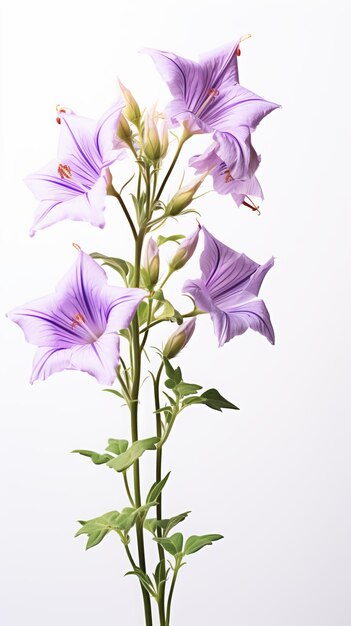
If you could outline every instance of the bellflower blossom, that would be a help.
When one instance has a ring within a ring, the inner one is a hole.
[[[105,225],[104,215],[106,190],[110,175],[108,168],[113,162],[125,156],[122,142],[117,139],[116,132],[122,110],[125,105],[121,97],[98,121],[76,115],[61,107],[57,120],[60,125],[60,135],[57,159],[50,162],[38,171],[28,176],[25,180],[28,186],[40,203],[36,213],[30,234],[34,235],[36,231],[47,227],[63,219],[86,221],[101,228]]]
[[[202,274],[200,279],[186,281],[182,292],[192,295],[198,308],[211,314],[215,333],[221,346],[235,336],[243,333],[249,328],[259,332],[267,338],[274,345],[274,332],[268,311],[263,301],[257,298],[264,277],[274,263],[273,257],[261,266],[248,257],[233,250],[216,239],[202,226],[205,239],[205,245],[200,260]]]
[[[166,112],[173,126],[184,122],[191,133],[212,133],[214,142],[210,149],[201,158],[197,157],[189,162],[200,172],[212,170],[216,189],[220,193],[231,193],[236,201],[240,202],[249,192],[262,197],[262,193],[254,175],[259,163],[259,158],[251,144],[251,133],[265,116],[279,106],[262,98],[239,84],[237,57],[239,49],[240,39],[234,45],[210,52],[200,58],[199,64],[169,52],[151,49],[143,50],[152,57],[161,75],[165,80],[174,98],[167,106]]]
[[[100,383],[110,385],[116,379],[116,369],[119,359],[119,337],[117,332],[128,327],[141,300],[147,295],[143,289],[108,286],[106,272],[88,255],[80,251],[76,262],[59,283],[54,294],[38,299],[11,311],[7,316],[21,327],[28,342],[38,346],[34,359],[31,381],[44,380],[53,373],[65,370],[80,370],[94,376]]]

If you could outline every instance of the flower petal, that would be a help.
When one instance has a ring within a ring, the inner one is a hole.
[[[71,358],[70,369],[80,370],[89,374],[95,377],[99,383],[106,385],[111,385],[114,381],[116,377],[116,370],[119,359],[119,353],[120,339],[116,333],[108,333],[103,335],[96,341],[90,344],[73,348],[71,352]]]
[[[96,128],[94,140],[101,162],[101,167],[106,167],[112,164],[118,157],[118,148],[121,149],[117,141],[117,137],[116,133],[120,117],[125,104],[124,100],[121,96],[106,112],[100,119]]]
[[[65,219],[70,219],[74,221],[86,221],[95,226],[103,229],[105,222],[103,213],[105,209],[107,178],[104,172],[97,180],[91,189],[87,191],[79,191],[73,192],[69,186],[65,184],[50,182],[51,189],[48,188],[48,196],[44,197],[44,191],[42,194],[42,199],[36,212],[32,226],[29,234],[33,236],[37,230],[43,229]],[[38,179],[35,184],[38,189],[40,184]],[[28,187],[30,185],[27,178]]]
[[[91,177],[91,181],[95,182],[96,178],[100,175],[102,164],[101,157],[98,151],[94,140],[97,127],[97,122],[91,119],[72,114],[61,113],[60,118],[61,122],[60,127],[60,134],[58,150],[58,159],[60,163],[68,164],[74,172],[82,172]]]
[[[107,321],[106,333],[127,328],[131,322],[141,301],[148,295],[148,292],[142,289],[117,287],[107,285],[103,287],[100,296],[105,308]]]
[[[267,338],[270,343],[274,344],[275,341],[274,332],[268,311],[263,301],[255,299],[240,306],[236,307],[229,313],[219,310],[219,309],[211,314],[214,326],[215,333],[218,339],[220,347],[235,336],[243,334],[249,328],[258,332]]]

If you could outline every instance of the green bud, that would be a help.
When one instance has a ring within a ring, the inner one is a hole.
[[[176,330],[169,338],[167,341],[163,351],[163,355],[168,359],[172,359],[183,349],[190,339],[193,333],[195,328],[196,318],[194,317],[188,320],[179,326]]]
[[[159,276],[160,261],[159,256],[159,249],[156,243],[152,237],[149,240],[145,250],[144,265],[149,281],[149,287],[153,287],[157,283]]]
[[[141,112],[138,104],[132,94],[130,90],[128,89],[119,81],[119,85],[121,89],[126,105],[124,109],[124,114],[125,118],[138,127],[140,124],[141,116]]]
[[[187,185],[179,189],[178,191],[167,206],[166,213],[169,215],[175,216],[181,213],[192,201],[197,191],[201,185],[208,173],[208,172],[194,179]]]

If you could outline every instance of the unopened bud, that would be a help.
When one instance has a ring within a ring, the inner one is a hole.
[[[139,106],[134,97],[129,89],[127,89],[119,80],[119,85],[123,95],[126,104],[123,111],[125,116],[127,120],[137,126],[139,126],[141,117],[141,112]]]
[[[120,115],[119,123],[117,129],[117,135],[119,139],[120,139],[129,146],[133,145],[132,131],[127,120],[123,114]]]
[[[198,242],[199,234],[201,227],[199,225],[195,232],[185,238],[179,246],[172,260],[169,265],[172,271],[176,271],[182,268],[188,261],[192,256],[196,248]]]
[[[196,318],[194,317],[186,321],[177,328],[175,332],[171,335],[167,341],[164,349],[163,354],[167,359],[171,359],[175,357],[186,345],[189,341],[193,334],[195,327],[196,322]]]
[[[173,216],[177,215],[183,211],[192,201],[197,191],[201,185],[207,175],[207,171],[206,173],[194,179],[189,183],[183,187],[179,189],[168,205],[166,210],[167,214]]]
[[[162,153],[162,149],[159,134],[152,110],[145,115],[144,134],[143,141],[144,151],[147,157],[152,161],[160,161]]]
[[[145,252],[144,263],[144,267],[147,274],[147,278],[149,282],[148,287],[153,287],[157,283],[159,275],[160,262],[159,255],[159,249],[154,239],[151,237],[148,242]]]

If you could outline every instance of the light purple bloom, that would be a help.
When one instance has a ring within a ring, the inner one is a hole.
[[[249,328],[259,332],[274,345],[274,333],[269,314],[263,301],[257,298],[264,277],[274,263],[273,257],[263,265],[259,265],[244,254],[239,253],[226,246],[211,235],[203,226],[205,245],[200,260],[202,274],[200,279],[186,281],[182,291],[189,294],[193,297],[198,308],[209,313],[213,322],[215,333],[221,346],[235,336],[243,333]]]
[[[28,176],[25,181],[40,203],[36,213],[30,234],[34,235],[36,231],[47,227],[63,219],[86,221],[101,228],[105,225],[103,212],[105,208],[106,188],[109,181],[108,167],[119,158],[123,158],[125,153],[116,135],[117,127],[122,110],[125,105],[121,97],[103,116],[98,122],[94,120],[63,111],[59,111],[60,135],[57,159],[52,161],[38,171]]]
[[[210,162],[210,169],[220,165],[222,171],[214,173],[215,187],[219,193],[232,193],[236,201],[245,196],[252,187],[260,195],[260,189],[253,176],[259,164],[259,158],[251,145],[251,133],[265,116],[279,106],[262,98],[239,84],[238,74],[237,53],[240,40],[232,46],[211,52],[202,57],[198,63],[183,58],[169,52],[149,49],[145,50],[153,59],[161,75],[167,83],[174,98],[165,111],[174,125],[185,122],[192,132],[212,133],[214,142],[209,151],[213,158]],[[206,171],[199,166],[199,160],[190,162],[200,171]],[[219,177],[222,172],[224,176],[220,184]],[[202,158],[208,158],[210,154],[206,153]]]
[[[11,311],[7,316],[21,327],[28,342],[38,346],[34,359],[31,381],[44,380],[53,373],[65,370],[80,370],[94,376],[100,383],[110,385],[116,377],[116,369],[119,359],[119,340],[118,331],[127,328],[131,321],[141,300],[147,295],[142,289],[108,286],[106,272],[87,254],[80,251],[77,260],[72,267],[58,284],[54,294],[38,299]]]

